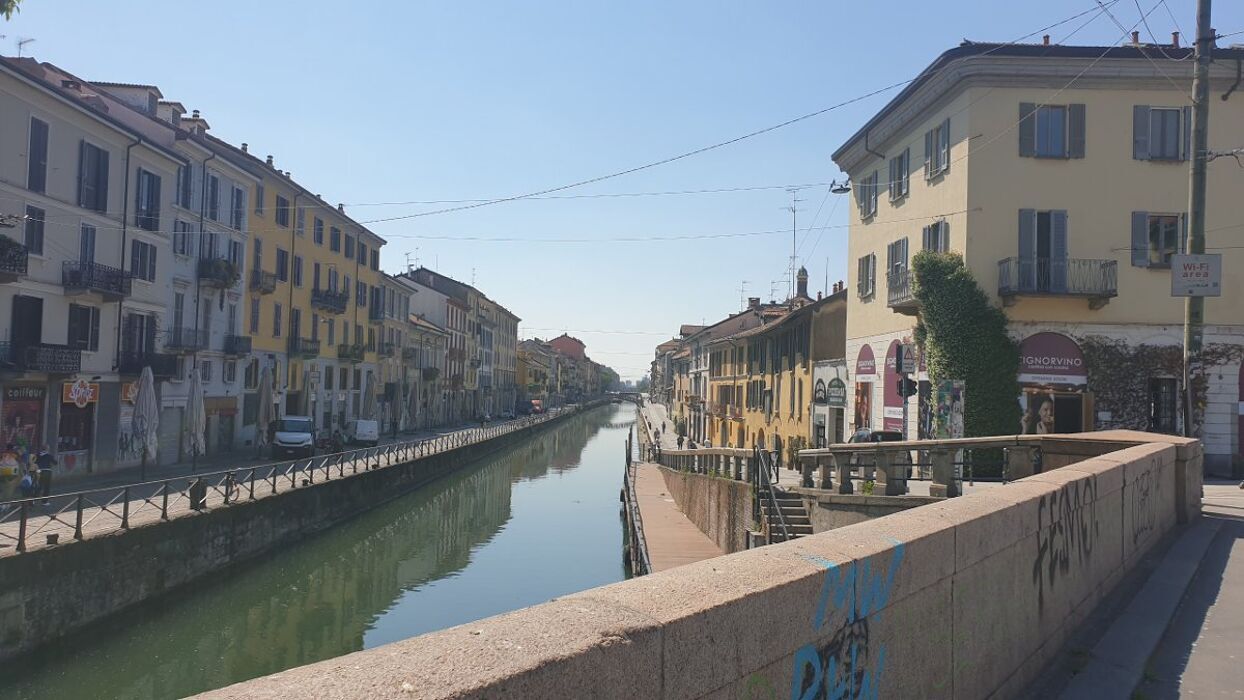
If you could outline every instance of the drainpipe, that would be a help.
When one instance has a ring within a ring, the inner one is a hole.
[[[141,139],[136,139],[126,147],[125,164],[125,180],[123,188],[122,227],[121,257],[120,268],[123,277],[125,272],[126,248],[128,240],[128,198],[130,175],[131,149],[141,143]],[[118,302],[118,312],[114,370],[119,372],[123,322],[123,297]]]
[[[202,243],[204,242],[207,187],[208,181],[208,171],[207,164],[216,158],[214,151],[202,164],[201,203],[199,217],[199,231],[200,235],[196,252],[196,262],[203,259]],[[201,283],[197,267],[194,271],[196,292],[195,297],[194,329],[197,342],[197,334],[200,329]],[[198,349],[196,345],[192,353],[192,368],[198,371]]]

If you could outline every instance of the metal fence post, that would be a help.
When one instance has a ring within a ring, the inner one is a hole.
[[[122,529],[128,529],[129,527],[128,521],[130,497],[130,487],[126,486],[123,490],[123,512],[121,526]]]
[[[18,539],[16,547],[18,552],[25,552],[26,548],[25,543],[27,527],[28,511],[29,501],[22,501],[20,508],[19,521],[19,526]]]
[[[78,494],[76,498],[76,511],[75,522],[74,539],[80,540],[83,539],[82,529],[83,519],[83,502],[84,498],[82,494]]]
[[[162,484],[161,520],[168,520],[168,483],[167,481]],[[80,522],[81,516],[80,501],[79,503],[79,532],[80,530]],[[80,536],[76,535],[79,540]]]

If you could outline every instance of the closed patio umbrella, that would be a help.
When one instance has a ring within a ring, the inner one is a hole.
[[[197,466],[197,457],[205,453],[205,428],[206,420],[204,390],[199,370],[195,368],[191,374],[187,405],[184,419],[183,430],[187,444],[192,454],[192,472]]]
[[[275,420],[275,413],[273,405],[272,382],[271,368],[265,365],[261,371],[259,381],[258,412],[257,421],[256,444],[258,449],[268,444],[268,425]]]
[[[363,403],[360,417],[367,420],[375,420],[377,411],[377,404],[375,394],[375,377],[374,373],[368,373],[364,386],[364,394],[362,399]]]
[[[148,459],[156,459],[158,439],[159,407],[156,397],[154,376],[150,366],[145,366],[140,375],[132,420],[134,432],[139,438],[142,446],[140,474],[140,479],[145,481],[145,470]]]

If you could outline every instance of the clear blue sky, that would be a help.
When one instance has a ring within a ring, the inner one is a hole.
[[[606,174],[738,136],[908,78],[962,39],[1008,41],[1095,6],[1093,0],[830,2],[359,2],[268,0],[238,3],[100,2],[96,0],[24,0],[20,14],[0,28],[0,52],[15,54],[17,37],[34,37],[25,52],[89,79],[158,84],[166,97],[202,111],[217,136],[275,157],[278,166],[361,221],[437,209],[437,205],[349,206],[362,203],[508,197]],[[383,269],[398,273],[416,250],[422,263],[475,285],[522,317],[521,335],[549,337],[567,329],[587,342],[589,354],[632,379],[643,375],[655,344],[675,332],[680,323],[716,320],[739,307],[740,283],[747,279],[746,296],[783,297],[790,233],[703,241],[609,242],[608,238],[790,230],[789,193],[771,190],[682,196],[524,201],[371,226],[389,241],[383,250]],[[562,194],[669,191],[828,182],[839,174],[828,155],[880,107],[891,93],[707,154]],[[800,234],[802,259],[816,288],[845,277],[845,228]],[[822,187],[803,190],[799,226],[808,226],[824,200],[817,226],[846,224],[847,203]],[[1068,43],[1117,43],[1122,32],[1100,16]],[[1218,1],[1214,23],[1222,33],[1244,29],[1244,3]],[[1167,0],[1186,38],[1193,35],[1195,0]],[[1165,42],[1175,23],[1162,7],[1148,18],[1154,33]],[[1120,0],[1111,10],[1128,28],[1139,19],[1135,0]],[[416,236],[518,237],[519,242],[429,240]],[[592,238],[590,243],[539,243],[540,238]],[[1080,20],[1051,31],[1056,42],[1081,24]]]

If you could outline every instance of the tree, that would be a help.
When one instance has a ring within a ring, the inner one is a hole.
[[[2,14],[6,20],[10,20],[13,14],[18,13],[21,0],[0,0],[0,14]]]
[[[1002,310],[991,303],[958,254],[923,251],[914,257],[915,295],[920,304],[921,319],[916,331],[916,340],[923,348],[931,381],[964,380],[964,429],[966,437],[1012,434],[1018,431],[1019,419],[1018,348],[1007,332],[1007,319]]]

